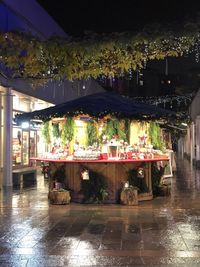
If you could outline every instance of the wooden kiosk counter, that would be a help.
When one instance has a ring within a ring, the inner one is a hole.
[[[51,174],[55,172],[58,168],[64,167],[66,176],[66,183],[71,191],[71,202],[82,202],[83,196],[80,192],[81,190],[81,171],[84,169],[88,169],[100,173],[105,177],[107,184],[108,197],[105,203],[119,203],[120,193],[125,183],[128,179],[128,170],[134,169],[143,168],[144,177],[146,184],[148,188],[148,193],[143,193],[138,195],[138,201],[146,200],[150,200],[153,198],[152,189],[151,165],[153,162],[164,161],[169,161],[169,158],[166,156],[161,156],[150,159],[126,159],[112,160],[108,159],[94,160],[73,160],[59,159],[37,158],[31,158],[32,161],[48,162],[49,166],[50,178],[50,190],[52,181]]]

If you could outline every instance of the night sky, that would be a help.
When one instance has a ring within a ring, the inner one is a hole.
[[[152,0],[151,1],[147,0],[119,0],[103,0],[99,1],[93,0],[79,0],[81,1],[73,0],[69,1],[59,0],[37,0],[63,29],[67,34],[77,36],[82,35],[86,31],[91,31],[99,33],[108,32],[137,31],[143,28],[145,24],[156,23],[160,23],[167,26],[170,23],[175,23],[179,24],[188,19],[193,20],[200,16],[200,1],[196,0],[179,1],[175,0],[162,0],[158,1]]]

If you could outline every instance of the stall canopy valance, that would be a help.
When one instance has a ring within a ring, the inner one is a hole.
[[[108,115],[114,116],[118,118],[126,118],[133,119],[146,120],[170,118],[176,117],[176,113],[152,105],[136,102],[125,96],[120,95],[112,92],[104,92],[86,96],[51,107],[45,109],[39,110],[32,112],[20,114],[16,115],[15,119],[18,124],[23,121],[38,120],[46,121],[54,118],[78,116],[79,115],[86,114],[92,117],[102,118]]]

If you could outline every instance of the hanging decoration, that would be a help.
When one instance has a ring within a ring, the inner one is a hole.
[[[52,126],[52,133],[53,137],[57,138],[61,137],[60,136],[59,124],[57,123],[53,123]]]
[[[144,168],[141,167],[137,169],[137,177],[140,178],[144,178]]]
[[[127,118],[125,118],[124,121],[124,131],[126,136],[124,140],[125,140],[127,143],[129,139],[130,141],[130,130],[131,120]]]
[[[117,137],[118,139],[126,141],[129,134],[130,126],[130,121],[127,119],[122,120],[118,119],[113,116],[109,116],[111,117],[107,119],[105,124],[105,128],[103,130],[100,138],[102,139],[105,135],[107,136],[109,140]]]
[[[68,142],[71,142],[74,136],[75,128],[75,123],[73,118],[69,117],[68,117],[64,123],[62,132],[61,137],[63,146],[64,145]]]
[[[42,126],[42,135],[46,144],[50,144],[50,140],[51,142],[50,137],[50,132],[49,125],[49,121],[45,122]]]
[[[164,147],[164,143],[161,136],[161,130],[158,124],[158,123],[151,121],[150,123],[149,121],[148,137],[149,135],[150,142],[153,146],[154,149],[157,149],[162,151]]]
[[[81,178],[84,180],[89,180],[89,171],[87,169],[83,169],[81,172]]]
[[[97,124],[95,120],[90,119],[89,121],[88,119],[87,126],[87,134],[88,146],[91,146],[95,144],[96,143],[97,145],[99,141],[98,138],[98,133]]]

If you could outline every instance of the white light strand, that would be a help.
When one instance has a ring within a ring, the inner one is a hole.
[[[167,96],[162,96],[156,97],[158,96],[150,97],[135,97],[133,98],[135,101],[148,103],[153,105],[164,104],[164,107],[166,103],[170,103],[171,108],[173,103],[175,100],[180,107],[181,102],[182,104],[183,102],[186,106],[187,104],[187,103],[191,101],[194,96],[193,92],[192,94],[188,94],[183,96],[179,96],[175,95],[176,96],[171,96],[165,95]]]

